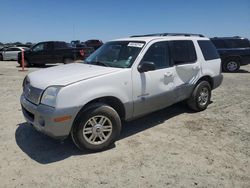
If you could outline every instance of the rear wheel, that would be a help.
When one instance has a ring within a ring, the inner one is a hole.
[[[121,129],[121,121],[119,116],[117,112],[111,107],[107,105],[103,104],[96,104],[79,113],[75,120],[71,133],[72,139],[77,147],[82,150],[86,148],[90,150],[97,151],[105,149],[113,143],[119,137]]]
[[[3,61],[3,57],[0,53],[0,61]]]
[[[206,109],[210,102],[211,94],[211,88],[210,84],[206,81],[201,81],[195,88],[190,98],[188,99],[187,104],[189,108],[195,111],[201,111]]]
[[[223,70],[226,72],[235,72],[239,70],[240,66],[240,60],[236,59],[230,59],[226,60],[223,64]]]

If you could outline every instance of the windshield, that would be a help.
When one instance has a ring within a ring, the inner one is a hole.
[[[126,68],[131,67],[131,66],[140,52],[145,43],[146,42],[124,41],[112,41],[114,42],[110,42],[106,43],[102,46],[86,59],[84,63],[110,67]]]

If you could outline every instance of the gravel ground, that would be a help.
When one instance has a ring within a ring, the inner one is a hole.
[[[207,110],[199,113],[191,113],[182,102],[132,122],[126,123],[123,128],[121,137],[110,150],[97,153],[80,152],[69,139],[61,143],[39,133],[26,124],[21,112],[19,100],[22,90],[22,81],[26,74],[38,68],[32,68],[25,72],[19,72],[16,62],[0,62],[0,90],[1,94],[0,101],[0,187],[125,187],[228,187],[250,187],[250,65],[245,66],[237,73],[225,73],[223,84],[217,89],[213,91],[212,101]]]

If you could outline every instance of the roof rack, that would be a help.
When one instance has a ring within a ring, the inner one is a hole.
[[[237,36],[234,36],[230,37],[211,37],[211,39],[243,39],[244,37]]]
[[[193,36],[204,37],[204,35],[200,34],[183,33],[158,33],[154,34],[150,34],[140,35],[134,35],[129,37],[143,37],[158,36]]]

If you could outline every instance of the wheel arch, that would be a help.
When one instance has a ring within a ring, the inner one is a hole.
[[[210,85],[212,90],[214,87],[214,82],[212,77],[208,75],[205,75],[203,76],[196,82],[195,87],[202,81],[207,81]]]
[[[121,100],[113,96],[106,96],[104,97],[100,97],[92,100],[87,103],[82,107],[78,113],[78,114],[83,111],[88,110],[86,109],[90,108],[95,104],[101,103],[106,104],[110,106],[115,109],[115,110],[119,115],[122,121],[123,120],[124,120],[126,116],[126,112],[124,104],[121,101]]]
[[[236,59],[239,60],[240,63],[242,59],[243,58],[239,55],[229,55],[231,56],[227,56],[220,58],[222,59],[222,63],[226,62],[227,61],[232,59]]]

